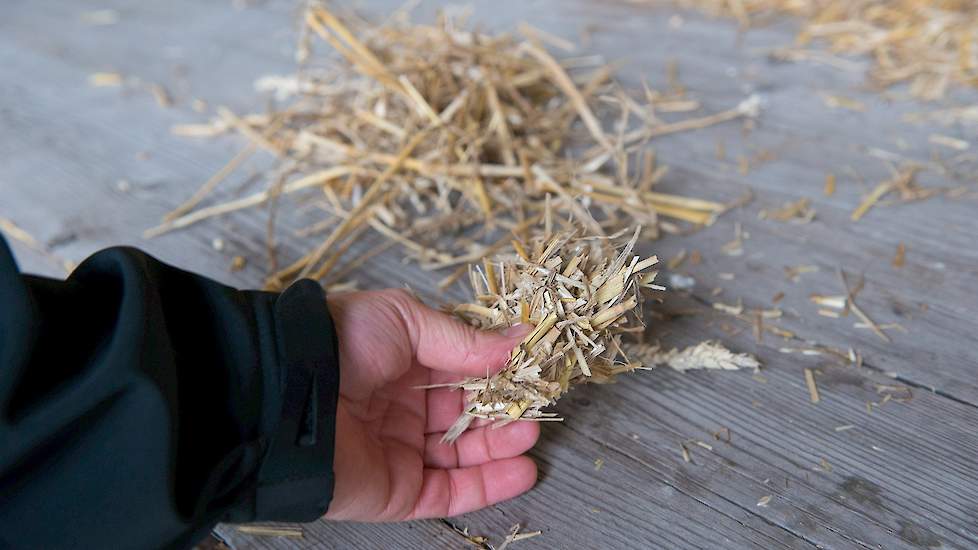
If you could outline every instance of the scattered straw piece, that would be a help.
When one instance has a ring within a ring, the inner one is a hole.
[[[19,242],[49,260],[57,264],[64,270],[66,274],[69,274],[75,269],[76,265],[73,261],[66,259],[54,253],[46,246],[25,230],[9,219],[0,216],[0,233],[15,241]]]
[[[682,249],[677,255],[671,258],[667,261],[666,266],[669,270],[675,270],[679,268],[682,263],[686,260],[687,254],[686,249]]]
[[[535,537],[541,535],[543,531],[520,532],[521,524],[517,524],[510,528],[506,536],[497,548],[491,545],[489,537],[480,535],[475,535],[470,533],[468,527],[461,527],[452,522],[446,522],[453,531],[462,537],[465,542],[481,550],[505,550],[510,544]]]
[[[929,142],[933,144],[939,145],[960,151],[964,151],[970,149],[970,144],[968,141],[939,134],[931,134],[928,138]]]
[[[888,344],[891,340],[883,331],[855,302],[855,295],[859,290],[853,291],[850,287],[846,273],[840,268],[837,273],[841,283],[846,292],[847,300],[846,307],[850,310],[869,328],[882,340]],[[857,289],[861,289],[863,285],[863,281],[861,280],[857,285]]]
[[[739,302],[736,306],[719,302],[714,302],[712,305],[713,309],[717,310],[727,314],[736,316],[743,314],[744,310],[743,304]]]
[[[18,241],[32,249],[40,250],[44,247],[35,237],[25,230],[20,227],[10,219],[0,217],[0,231],[12,239]]]
[[[880,183],[867,195],[851,215],[852,221],[857,221],[861,218],[886,195],[893,191],[899,191],[902,200],[906,201],[923,199],[931,194],[917,188],[914,184],[914,178],[918,169],[914,167],[908,167],[899,171],[890,179]]]
[[[121,74],[112,72],[100,72],[89,75],[88,80],[89,84],[94,87],[109,87],[120,86],[123,82],[123,78]]]
[[[836,185],[836,175],[831,173],[826,175],[825,180],[823,192],[824,196],[831,196],[835,193]]]
[[[906,246],[903,242],[899,242],[896,248],[896,251],[891,263],[894,268],[902,268],[905,264]]]
[[[892,182],[886,181],[879,184],[865,197],[856,209],[851,215],[852,221],[858,221],[877,201],[893,189]]]
[[[163,85],[156,83],[148,84],[148,88],[158,105],[163,108],[168,108],[173,106],[173,101],[171,96],[167,89]]]
[[[726,255],[733,256],[742,256],[744,253],[744,240],[749,237],[743,230],[740,222],[734,222],[734,236],[733,240],[723,245],[721,249]]]
[[[804,377],[810,396],[810,401],[814,404],[816,404],[821,400],[812,369],[808,368],[804,368]]]
[[[242,533],[258,536],[285,537],[294,538],[303,538],[304,534],[303,529],[298,527],[271,526],[249,525],[239,525],[234,528]]]
[[[843,295],[827,295],[812,294],[809,300],[817,305],[838,310],[842,310],[846,308],[847,302],[847,296]]]
[[[508,535],[496,550],[504,550],[509,547],[510,544],[538,536],[542,534],[542,531],[537,531],[522,533],[519,532],[520,528],[520,524],[516,524],[511,529]]]
[[[712,433],[713,437],[716,441],[723,441],[730,444],[732,438],[731,431],[728,427],[723,427],[718,430]]]
[[[824,92],[819,94],[826,106],[833,108],[842,108],[854,111],[861,112],[866,110],[866,105],[860,101],[840,95],[831,94]]]
[[[798,265],[796,266],[786,266],[784,269],[786,277],[792,282],[798,282],[803,274],[818,272],[819,271],[819,267],[815,265]]]
[[[489,538],[485,536],[470,534],[468,527],[460,527],[451,522],[446,522],[452,529],[452,530],[463,538],[465,542],[481,550],[490,550],[492,546],[489,546]]]
[[[902,385],[893,385],[877,384],[876,389],[877,393],[885,396],[885,400],[887,401],[891,399],[897,402],[910,402],[913,398],[913,393],[910,387]]]
[[[779,208],[771,210],[761,210],[757,216],[761,219],[769,219],[784,222],[789,222],[799,224],[810,223],[815,217],[815,211],[810,205],[811,201],[807,198],[803,198],[796,201],[785,204]]]

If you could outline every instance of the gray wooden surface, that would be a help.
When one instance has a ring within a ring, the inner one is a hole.
[[[899,95],[869,92],[861,71],[769,61],[764,51],[791,42],[792,26],[786,22],[740,35],[732,23],[695,16],[658,8],[582,0],[476,3],[471,19],[487,29],[510,29],[520,19],[576,41],[587,29],[590,51],[621,62],[624,83],[636,85],[643,74],[661,86],[668,62],[678,60],[682,80],[710,113],[732,106],[750,93],[761,94],[764,109],[754,132],[729,124],[661,139],[654,143],[663,162],[672,166],[662,188],[699,197],[732,200],[752,188],[756,199],[700,233],[643,245],[667,259],[683,249],[700,251],[704,262],[679,268],[697,281],[693,292],[668,294],[649,336],[677,346],[713,337],[765,361],[762,378],[746,373],[641,373],[613,386],[578,389],[558,407],[568,421],[548,426],[533,455],[541,466],[541,481],[531,494],[483,511],[447,521],[497,541],[515,522],[544,535],[519,544],[526,548],[973,548],[978,546],[978,319],[978,227],[974,160],[928,140],[935,132],[975,143],[975,125],[907,124],[904,115],[975,102],[976,94],[960,91],[944,104],[920,105]],[[195,141],[170,135],[171,124],[204,120],[218,104],[242,111],[263,108],[251,84],[260,75],[291,72],[297,8],[290,3],[272,2],[236,7],[229,2],[7,1],[0,17],[0,214],[34,235],[46,251],[13,243],[20,263],[27,270],[60,276],[59,258],[77,261],[101,247],[118,244],[140,245],[161,258],[240,286],[256,286],[263,276],[265,214],[234,215],[148,242],[138,236],[221,166],[243,143],[234,139]],[[468,545],[445,521],[429,521],[398,525],[307,524],[303,539],[252,537],[225,526],[220,531],[235,548],[460,548]],[[864,193],[891,174],[878,149],[931,166],[919,178],[927,186],[963,187],[958,197],[873,209],[856,224],[848,218]],[[857,303],[878,323],[900,323],[889,345],[848,319],[817,316],[809,294],[840,294],[837,268],[867,278]],[[757,343],[748,324],[710,310],[711,301],[766,308],[780,291],[786,316],[775,323],[798,334],[790,341],[768,333]],[[360,275],[362,288],[400,281],[434,297],[434,277],[384,255]],[[757,218],[758,211],[807,196],[817,212],[814,223],[796,226]],[[860,351],[863,366],[838,366],[831,358],[778,351],[816,344]],[[867,402],[881,402],[878,385],[907,386],[914,397],[908,402],[890,401],[867,412]],[[86,83],[90,73],[115,70],[129,78],[123,87],[95,88]],[[867,105],[864,113],[826,107],[819,92],[853,97]],[[748,235],[741,258],[722,254],[737,222]],[[315,218],[287,201],[283,233]],[[777,157],[741,175],[735,159],[766,151]],[[163,83],[175,99],[173,108],[160,108],[145,87]],[[802,369],[815,369],[822,402],[810,404]],[[119,13],[114,25],[93,26],[84,15],[105,8]],[[364,14],[382,17],[397,4],[373,0],[360,5]],[[819,271],[788,280],[786,266],[815,265]],[[838,176],[837,193],[826,198],[821,187],[828,172]],[[678,444],[692,439],[705,441],[713,450],[688,443],[692,461],[685,463]],[[253,259],[242,272],[229,272],[230,260],[239,254]],[[899,242],[907,246],[905,267],[889,264]],[[243,173],[226,183],[224,198],[246,183]],[[202,115],[190,108],[193,97],[207,101],[212,110]],[[423,2],[416,18],[429,21],[437,7]],[[712,432],[728,427],[731,442],[715,441]],[[286,242],[282,255],[295,258],[298,243]],[[465,295],[456,288],[439,299],[458,299]],[[725,159],[714,153],[723,142]]]

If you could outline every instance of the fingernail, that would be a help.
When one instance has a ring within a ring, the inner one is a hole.
[[[511,337],[522,336],[528,331],[529,325],[522,323],[518,323],[507,328],[502,331],[501,334],[506,337]]]

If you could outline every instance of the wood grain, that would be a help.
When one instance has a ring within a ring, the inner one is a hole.
[[[715,337],[736,350],[756,353],[764,362],[763,383],[748,373],[639,373],[616,385],[578,389],[557,407],[567,422],[548,426],[534,454],[544,474],[538,486],[524,497],[450,522],[499,541],[514,523],[545,532],[516,548],[814,548],[968,548],[978,545],[978,355],[974,350],[977,269],[974,160],[959,163],[951,175],[940,170],[956,154],[927,140],[935,132],[975,143],[976,126],[909,125],[902,116],[938,108],[865,90],[863,74],[814,65],[772,63],[764,52],[792,41],[792,25],[782,22],[741,35],[732,23],[654,7],[580,0],[539,0],[473,8],[472,20],[489,29],[512,29],[519,20],[579,43],[586,30],[591,44],[581,50],[621,62],[625,84],[664,86],[667,64],[678,60],[681,80],[711,113],[731,107],[752,92],[760,95],[764,112],[749,133],[737,122],[655,140],[660,159],[671,167],[661,189],[715,200],[733,200],[752,188],[756,200],[701,232],[642,245],[666,259],[696,249],[704,259],[698,266],[687,261],[676,270],[695,279],[691,293],[670,292],[652,322],[649,337],[675,347]],[[40,3],[10,2],[0,22],[0,213],[35,236],[51,253],[75,261],[100,248],[121,243],[140,246],[163,259],[239,286],[257,286],[265,272],[265,212],[241,212],[148,242],[138,236],[191,193],[243,145],[239,139],[193,140],[171,136],[169,126],[210,117],[190,109],[193,97],[243,113],[264,107],[251,85],[261,75],[291,73],[296,11],[289,3],[270,3],[236,9],[225,3],[172,2],[160,4],[55,1]],[[219,532],[236,548],[461,548],[468,544],[442,521],[396,525],[314,523],[305,526],[303,539],[248,536],[226,525]],[[892,172],[874,148],[926,165],[920,181],[927,186],[965,186],[963,197],[874,208],[856,224],[848,218],[863,195]],[[853,318],[831,319],[817,315],[809,294],[839,294],[838,268],[867,279],[856,301],[878,323],[900,323],[907,332],[889,331],[892,345],[853,325]],[[401,281],[436,301],[464,298],[461,287],[436,296],[436,276],[402,264],[395,253],[374,259],[358,278],[365,288]],[[779,291],[784,317],[773,322],[799,335],[789,342],[768,333],[757,343],[748,324],[710,309],[713,301],[766,309]],[[757,218],[759,211],[807,197],[817,213],[812,224],[792,225]],[[783,353],[778,350],[812,343],[860,350],[865,366],[840,366],[828,358]],[[260,156],[222,186],[217,197],[230,198],[254,189],[248,171],[259,172],[270,160]],[[284,199],[279,221],[282,236],[319,218],[309,209]],[[13,243],[25,269],[61,277],[61,267],[49,256]],[[866,409],[866,402],[880,402],[879,385],[908,386],[914,399]],[[95,28],[80,21],[82,12],[114,8],[121,17],[116,25]],[[86,78],[98,71],[119,71],[128,81],[120,88],[91,88]],[[847,96],[866,104],[863,112],[826,108],[820,92]],[[726,256],[721,247],[732,239],[735,221],[748,234],[741,257]],[[145,85],[163,83],[176,103],[169,110],[159,107]],[[383,16],[400,3],[372,0],[361,4],[366,15]],[[289,237],[281,245],[282,262],[296,258],[307,241]],[[822,400],[810,404],[803,374],[813,368]],[[776,157],[739,174],[738,157],[761,157],[768,150]],[[784,268],[814,264],[819,270],[789,281]],[[908,250],[902,269],[889,263],[899,242]],[[442,1],[419,6],[417,19],[430,20]],[[824,176],[837,174],[837,193],[823,196]],[[250,260],[240,273],[228,270],[235,254]],[[370,236],[350,252],[355,256],[380,240]],[[712,438],[721,427],[731,430],[730,443]],[[975,102],[974,94],[958,93],[951,102]],[[685,442],[692,461],[684,462],[679,445]]]

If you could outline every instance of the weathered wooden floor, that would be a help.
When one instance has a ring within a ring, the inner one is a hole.
[[[752,188],[756,199],[700,233],[645,245],[667,259],[683,250],[699,250],[704,262],[679,269],[697,280],[690,296],[670,295],[660,309],[678,314],[653,324],[651,336],[673,346],[717,337],[734,349],[755,353],[766,363],[762,378],[745,372],[641,373],[618,385],[578,389],[558,407],[568,421],[548,426],[534,455],[542,470],[541,483],[523,498],[448,521],[497,540],[515,523],[544,534],[516,548],[978,548],[978,201],[974,186],[957,197],[875,209],[856,224],[848,217],[865,193],[891,173],[879,150],[935,166],[959,153],[928,141],[935,132],[975,143],[976,127],[905,123],[904,114],[943,108],[866,92],[863,73],[816,65],[769,62],[763,51],[792,41],[792,25],[785,23],[739,35],[732,23],[683,13],[681,26],[669,10],[584,0],[538,0],[476,5],[472,20],[489,29],[508,29],[521,20],[577,41],[585,28],[592,36],[587,50],[622,62],[625,83],[662,82],[669,60],[678,60],[682,80],[709,113],[730,107],[752,92],[764,99],[757,129],[747,134],[737,122],[655,141],[661,160],[672,167],[662,188],[705,198],[732,200]],[[49,255],[14,242],[15,253],[26,270],[61,275],[55,256],[77,261],[99,248],[122,243],[141,246],[162,258],[239,286],[257,286],[265,270],[261,260],[234,274],[227,269],[232,255],[264,258],[265,215],[236,215],[146,242],[139,235],[210,176],[242,143],[232,138],[198,142],[169,135],[170,125],[207,118],[191,109],[192,97],[244,111],[264,106],[251,84],[260,75],[292,72],[296,7],[280,1],[235,10],[229,2],[7,1],[0,12],[0,214],[37,237]],[[467,543],[443,521],[395,525],[318,524],[305,526],[304,539],[255,538],[225,526],[220,532],[237,548],[461,548]],[[818,316],[809,294],[840,294],[837,268],[867,277],[857,303],[879,324],[899,323],[906,331],[889,330],[892,345],[842,319]],[[757,344],[749,325],[711,311],[713,301],[763,308],[781,291],[785,316],[777,324],[799,335],[789,342],[769,333]],[[433,296],[433,277],[387,256],[362,273],[362,288],[400,281]],[[86,80],[97,71],[114,71],[168,88],[176,104],[162,109],[144,87],[94,88]],[[794,226],[757,218],[760,210],[807,197],[818,212],[814,223]],[[779,352],[814,344],[860,350],[864,366],[836,366],[825,357]],[[975,162],[954,177],[926,169],[919,180],[930,186],[974,185]],[[879,385],[908,387],[914,398],[867,409],[867,402],[880,402]],[[867,106],[864,112],[827,108],[819,92],[853,97]],[[721,253],[737,222],[749,236],[739,259]],[[83,20],[83,13],[112,9],[120,16],[115,25],[95,26]],[[822,402],[810,404],[802,369],[815,369]],[[741,176],[736,158],[776,155]],[[367,1],[361,11],[378,17],[390,12],[394,2]],[[712,444],[712,451],[690,443],[691,462],[684,462],[679,443],[693,439]],[[821,189],[827,172],[838,175],[838,191],[826,198]],[[794,282],[785,277],[786,266],[818,266]],[[898,243],[906,243],[906,266],[890,266]],[[430,20],[436,8],[424,2],[416,18]],[[732,441],[715,441],[711,433],[728,427]],[[976,102],[976,94],[959,93],[954,103]],[[301,210],[284,227],[303,223]],[[215,252],[212,240],[223,239],[224,251]],[[717,143],[724,143],[726,158],[717,158]]]

